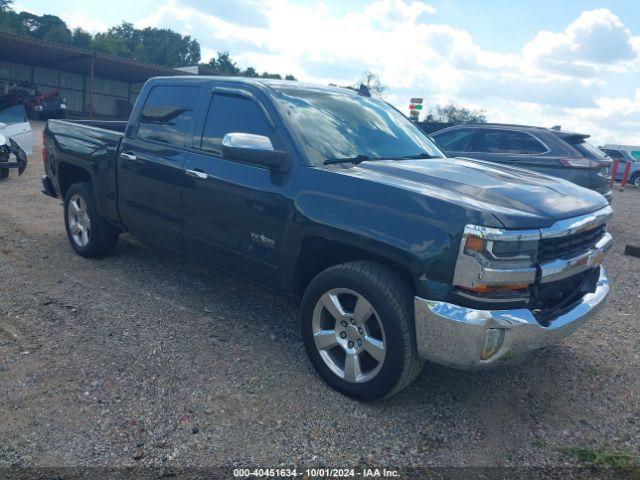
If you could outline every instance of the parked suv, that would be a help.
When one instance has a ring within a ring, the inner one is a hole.
[[[625,163],[628,161],[632,163],[629,172],[628,183],[640,187],[640,159],[634,158],[625,148],[617,148],[606,146],[599,147],[605,154],[614,160],[618,160],[620,163],[616,173],[615,181],[621,181],[626,167]]]
[[[502,124],[464,124],[443,129],[431,135],[441,149],[450,157],[467,157],[525,168],[568,180],[580,186],[594,190],[605,196],[611,203],[612,193],[609,186],[611,161],[602,151],[586,141],[589,135],[539,127]]]

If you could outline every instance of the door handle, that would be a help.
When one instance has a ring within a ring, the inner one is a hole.
[[[137,159],[136,155],[130,153],[126,153],[122,152],[120,155],[122,158],[131,161],[136,161]]]
[[[197,170],[185,170],[187,171],[185,173],[189,176],[194,178],[203,180],[208,178],[208,174],[200,170],[195,169]]]

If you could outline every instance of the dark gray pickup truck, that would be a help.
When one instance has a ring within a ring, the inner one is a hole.
[[[392,107],[361,92],[289,82],[217,77],[153,78],[144,86],[128,122],[91,122],[49,121],[45,133],[45,193],[64,200],[64,219],[70,244],[83,257],[103,256],[114,250],[119,235],[125,231],[217,266],[299,301],[302,338],[313,366],[327,383],[345,394],[368,401],[388,397],[412,383],[426,360],[461,368],[488,367],[556,341],[577,330],[603,303],[610,287],[601,260],[613,241],[605,226],[613,211],[602,195],[558,179],[528,171],[467,159],[446,158],[426,136]]]

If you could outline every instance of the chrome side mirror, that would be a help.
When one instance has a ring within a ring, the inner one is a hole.
[[[248,149],[270,151],[274,150],[271,140],[268,137],[260,135],[245,133],[229,133],[224,136],[222,144],[225,147]]]
[[[230,159],[265,167],[275,171],[282,172],[288,170],[289,164],[287,152],[275,150],[269,137],[247,133],[233,132],[225,135],[222,142],[222,149],[223,157]]]

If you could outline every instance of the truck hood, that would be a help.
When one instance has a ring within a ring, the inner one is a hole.
[[[420,160],[397,160],[366,162],[340,172],[431,195],[450,198],[454,201],[467,203],[471,207],[492,213],[505,228],[519,229],[548,227],[558,220],[586,214],[604,207],[608,204],[605,198],[598,193],[578,186],[568,181],[530,171],[467,158],[436,158]]]

